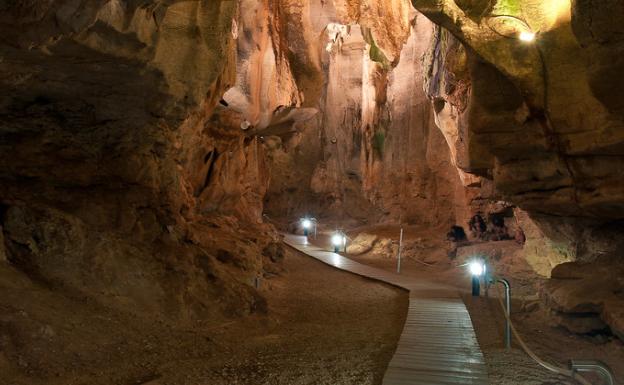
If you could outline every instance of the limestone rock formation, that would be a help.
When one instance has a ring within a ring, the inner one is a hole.
[[[552,278],[547,281],[543,290],[551,308],[556,312],[561,324],[574,332],[587,333],[609,327],[613,333],[621,338],[624,338],[624,331],[621,316],[624,305],[624,281],[622,277],[623,272],[621,265],[614,267],[613,263],[608,261],[601,261],[590,265],[576,262],[560,264],[552,270]]]
[[[315,118],[297,122],[292,121],[290,130],[282,129],[278,140],[268,153],[273,174],[266,202],[269,215],[277,216],[285,212],[293,212],[298,215],[322,213],[343,220],[350,218],[365,223],[373,219],[424,224],[436,227],[449,225],[465,214],[464,189],[449,158],[443,138],[433,121],[433,110],[421,86],[424,76],[420,63],[427,50],[433,27],[423,16],[411,11],[404,17],[399,15],[393,28],[398,30],[391,38],[403,37],[400,44],[376,34],[373,18],[348,11],[336,4],[327,3],[317,10],[312,25],[317,25],[321,39],[318,45],[324,82]],[[266,130],[273,135],[276,131]]]
[[[595,56],[593,52],[609,47],[617,51],[621,46],[617,21],[606,16],[608,6],[595,11],[585,2],[542,2],[538,5],[528,1],[508,2],[494,2],[493,10],[482,9],[478,3],[445,1],[437,2],[415,0],[413,5],[455,36],[450,39],[443,30],[439,33],[434,54],[429,91],[437,104],[438,120],[454,151],[456,165],[465,171],[493,180],[497,194],[532,214],[541,229],[556,242],[563,242],[556,229],[570,225],[578,233],[585,233],[585,227],[595,227],[623,217],[622,186],[618,163],[622,161],[622,115],[612,100],[618,100],[617,81],[604,81],[604,74],[622,67],[618,60],[605,61],[604,57]],[[588,260],[596,258],[598,253],[590,247],[592,239],[576,238],[584,252],[572,257]],[[594,36],[588,31],[587,20],[601,14],[604,30]],[[528,44],[517,38],[522,31],[539,31],[536,41]],[[602,75],[602,86],[596,83],[598,66]],[[600,86],[612,89],[608,96],[600,91]],[[477,15],[469,12],[475,9],[483,10]]]
[[[371,250],[376,242],[378,237],[374,234],[360,233],[347,245],[346,253],[350,255],[358,255],[363,254]]]
[[[40,283],[127,310],[160,313],[184,320],[227,314],[245,314],[253,311],[259,299],[252,286],[253,277],[261,273],[265,246],[276,241],[269,228],[261,224],[262,198],[268,184],[261,145],[238,129],[240,116],[212,113],[223,92],[235,82],[236,3],[224,1],[161,2],[73,1],[31,2],[17,1],[2,5],[0,22],[3,38],[0,48],[0,188],[2,224],[6,257],[10,264]]]
[[[122,309],[166,315],[188,321],[219,314],[245,314],[256,310],[260,300],[252,286],[254,278],[280,258],[272,226],[262,223],[265,202],[270,216],[293,216],[313,209],[333,209],[336,215],[350,214],[358,220],[402,220],[441,226],[453,222],[457,209],[452,202],[463,195],[426,96],[419,88],[422,77],[419,64],[433,27],[404,0],[351,2],[246,0],[242,1],[57,1],[41,2],[16,1],[1,5],[0,86],[0,179],[2,255],[14,269],[39,282]]]
[[[435,34],[427,61],[428,73],[426,88],[436,110],[436,121],[450,146],[454,164],[463,171],[463,183],[471,188],[493,185],[487,199],[500,199],[516,205],[519,225],[525,232],[527,241],[524,252],[533,269],[541,275],[550,276],[552,269],[563,263],[574,261],[591,262],[608,259],[617,267],[621,264],[622,217],[624,213],[621,165],[624,158],[624,123],[621,100],[622,78],[619,74],[624,68],[620,53],[624,47],[622,26],[615,14],[622,14],[622,1],[613,1],[598,5],[588,1],[444,1],[412,0],[414,6],[441,27]],[[578,293],[565,285],[555,290],[559,296],[572,299]],[[601,321],[615,318],[604,314],[588,328],[599,328]],[[601,303],[606,293],[595,291],[588,296]],[[584,329],[573,325],[565,314],[559,318],[572,329]],[[526,42],[520,39],[522,33],[534,34],[535,40]],[[593,274],[601,274],[596,264],[584,265]],[[605,283],[604,290],[618,290],[615,282]]]

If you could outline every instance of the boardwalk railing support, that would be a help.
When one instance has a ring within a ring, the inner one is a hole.
[[[400,232],[400,236],[398,250],[397,270],[397,273],[400,273],[401,265],[401,253],[402,243],[403,233],[403,229],[401,226]]]
[[[570,369],[574,372],[595,372],[601,375],[605,381],[609,385],[614,385],[614,377],[612,372],[608,366],[604,363],[600,361],[594,360],[570,360]]]
[[[498,278],[496,282],[502,283],[505,287],[505,310],[506,314],[505,327],[505,345],[506,349],[511,349],[511,326],[510,322],[511,302],[511,291],[509,281],[503,278]]]

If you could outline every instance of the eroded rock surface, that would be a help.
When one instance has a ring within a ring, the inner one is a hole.
[[[455,167],[451,164],[443,137],[434,124],[432,107],[421,86],[424,76],[420,62],[427,51],[433,26],[426,18],[412,11],[398,18],[393,29],[400,29],[391,40],[375,37],[375,23],[371,28],[371,17],[345,17],[343,8],[326,3],[316,14],[312,24],[318,24],[320,60],[324,83],[316,117],[292,122],[290,130],[282,129],[278,139],[264,137],[271,149],[268,155],[272,162],[270,168],[274,171],[267,199],[267,210],[273,217],[285,212],[321,214],[366,223],[375,220],[417,223],[437,227],[451,225],[458,216],[467,217],[464,189]],[[400,36],[403,40],[398,50],[396,41]],[[266,130],[273,136],[276,130]]]
[[[563,326],[574,332],[585,333],[603,330],[608,326],[613,333],[621,338],[624,338],[624,331],[621,316],[624,305],[624,281],[622,277],[623,271],[621,267],[615,268],[612,262],[602,261],[590,265],[576,262],[560,264],[553,269],[551,279],[546,282],[543,293],[547,300],[550,307],[555,311],[555,315]]]
[[[269,228],[260,224],[263,194],[268,185],[262,150],[257,141],[230,127],[237,124],[237,116],[213,115],[214,108],[226,88],[235,82],[235,29],[238,5],[232,2],[143,2],[95,1],[79,3],[59,1],[55,2],[12,2],[3,6],[0,24],[3,34],[0,66],[2,95],[0,103],[0,189],[4,242],[8,261],[40,283],[93,298],[108,305],[141,312],[157,312],[185,320],[221,314],[244,314],[254,311],[258,299],[252,287],[252,279],[262,271],[264,246],[276,241]]]
[[[252,284],[266,270],[276,271],[281,255],[272,226],[262,223],[265,202],[270,216],[293,216],[321,208],[360,221],[399,220],[445,226],[454,221],[464,192],[440,134],[433,122],[433,110],[420,86],[423,76],[419,65],[434,27],[405,0],[356,2],[292,1],[76,1],[16,2],[2,5],[0,79],[0,177],[2,257],[27,276],[51,288],[95,299],[105,305],[138,312],[157,313],[186,321],[216,316],[247,314],[264,308]]]
[[[360,233],[349,243],[346,250],[347,254],[352,255],[358,255],[363,254],[373,249],[373,247],[378,238],[377,235],[364,233]]]
[[[448,1],[438,2],[414,1],[415,7],[450,31],[462,44],[456,42],[442,31],[437,42],[430,92],[438,104],[438,120],[454,150],[455,163],[464,170],[492,179],[498,194],[529,212],[543,215],[538,221],[551,228],[566,223],[565,217],[580,217],[602,221],[621,218],[624,212],[621,202],[624,191],[618,165],[622,160],[623,141],[621,135],[624,122],[618,109],[609,99],[618,100],[618,80],[611,82],[602,77],[603,86],[613,90],[609,96],[601,94],[597,72],[603,74],[621,67],[620,60],[608,60],[593,53],[610,47],[616,51],[623,45],[615,20],[606,16],[608,6],[595,11],[585,2],[541,2],[519,1],[513,6],[503,1],[478,16],[464,13],[469,6]],[[590,35],[587,24],[592,16],[601,17],[604,23],[600,33]],[[526,29],[540,32],[535,42],[528,44],[518,40],[518,34]],[[595,252],[577,257],[589,259],[596,257]],[[466,93],[466,83],[470,83],[470,93]]]

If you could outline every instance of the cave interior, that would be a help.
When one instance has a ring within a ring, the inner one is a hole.
[[[536,366],[506,383],[525,357],[519,349],[503,354],[498,329],[504,320],[493,298],[471,298],[464,265],[476,256],[512,282],[514,319],[532,347],[559,364],[572,357],[604,360],[620,379],[624,373],[624,0],[543,0],[9,0],[0,3],[0,378],[2,384],[380,384],[405,320],[406,295],[401,290],[336,271],[307,259],[281,242],[284,233],[303,234],[302,217],[313,221],[313,241],[331,250],[330,239],[337,230],[348,240],[342,255],[387,270],[394,270],[400,249],[406,275],[454,284],[469,309],[493,384],[567,383],[557,377],[532,382],[543,370]],[[474,226],[474,215],[482,217],[485,227]]]

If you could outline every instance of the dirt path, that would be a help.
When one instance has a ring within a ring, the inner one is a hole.
[[[245,384],[378,384],[393,353],[406,315],[407,294],[401,290],[338,271],[317,261],[290,250],[286,261],[287,275],[268,282],[263,292],[269,299],[270,317],[265,328],[243,338],[229,339],[239,333],[229,333],[221,343],[232,345],[239,345],[242,350],[225,363],[233,369],[213,384],[232,384],[235,377]],[[253,325],[241,324],[231,328],[241,330]]]

